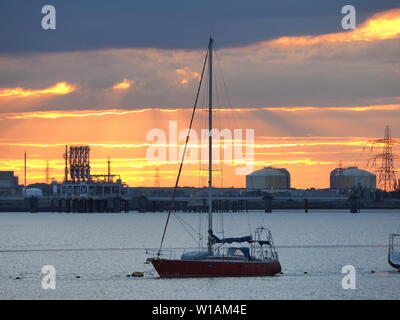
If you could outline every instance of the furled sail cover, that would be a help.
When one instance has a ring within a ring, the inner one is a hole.
[[[250,253],[249,248],[245,247],[230,247],[227,252],[227,255],[230,256],[243,256],[249,258],[250,258]]]
[[[241,237],[225,238],[219,239],[216,235],[212,234],[212,236],[214,243],[230,243],[239,242],[237,243],[244,242],[250,242],[252,241],[252,237],[250,236]]]
[[[193,252],[187,252],[182,254],[181,259],[184,260],[197,260],[204,259],[204,258],[209,256],[209,253],[206,251],[195,251]]]

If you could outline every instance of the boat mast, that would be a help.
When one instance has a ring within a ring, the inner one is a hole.
[[[208,166],[209,172],[208,187],[208,245],[207,243],[208,249],[208,253],[212,256],[212,240],[213,240],[212,236],[213,232],[212,227],[212,53],[213,39],[210,37],[208,49],[209,67],[209,162]]]

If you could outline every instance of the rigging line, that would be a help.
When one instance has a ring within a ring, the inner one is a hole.
[[[233,105],[230,96],[227,84],[226,83],[223,71],[221,59],[218,53],[218,52],[217,48],[213,51],[215,52],[216,60],[216,65],[219,66],[215,69],[219,71],[220,77],[222,81],[223,93],[225,93],[225,95],[227,106],[231,111],[228,115],[230,114],[230,116],[233,121],[232,125],[234,129],[239,127],[238,122],[235,111],[233,109]],[[234,217],[234,213],[228,210],[228,214],[233,222],[235,226],[235,230],[239,230],[238,226],[236,222],[236,218]],[[235,144],[235,139],[233,135],[231,143],[233,143],[233,148]]]
[[[216,119],[218,126],[221,131],[224,129],[225,121],[221,114],[221,109],[228,105],[225,103],[224,90],[220,76],[222,67],[219,60],[219,56],[216,49],[215,51],[216,61],[215,73],[215,77],[216,95],[218,104],[218,108],[216,111]],[[225,157],[226,153],[226,140],[224,136],[223,141],[220,135],[218,147],[220,158],[219,164],[217,164],[218,168],[215,169],[218,175],[220,183],[220,188],[224,188],[223,172],[226,161]],[[218,215],[220,219],[220,224],[222,237],[225,238],[224,227],[224,213],[221,209]]]
[[[178,213],[173,212],[174,216],[177,218],[178,222],[180,222],[183,228],[188,232],[189,236],[193,239],[195,243],[197,243],[197,239],[192,235],[189,229],[192,229],[192,231],[195,231],[193,227],[192,227],[180,217],[176,214]],[[187,225],[189,227],[186,227]],[[185,225],[186,223],[186,226]]]
[[[216,73],[214,72],[212,76],[213,80],[214,88],[213,94],[214,92],[214,103],[212,113],[213,111],[213,129],[220,129],[219,125],[218,112],[218,108],[220,104],[219,98],[218,85],[217,81],[216,80]],[[214,162],[211,169],[213,172],[213,186],[214,188],[218,188],[218,174],[215,162],[217,149],[218,149],[218,157],[220,160],[220,141],[215,138],[217,137],[214,137],[213,142],[213,158]],[[214,69],[215,71],[215,66]]]
[[[198,226],[199,234],[198,245],[200,249],[202,241],[201,233],[202,227],[202,223],[201,214],[199,214],[198,217]]]
[[[220,86],[221,82],[218,76],[217,72],[214,72],[213,77],[213,82],[215,86],[216,107],[214,108],[216,128],[220,130],[220,132],[224,129],[222,125],[221,117],[221,113],[220,111],[223,106],[223,91]],[[214,164],[212,170],[215,171],[215,174],[218,178],[219,186],[216,184],[215,188],[223,188],[222,171],[223,170],[222,165],[224,161],[223,156],[225,156],[225,150],[222,146],[222,140],[220,135],[217,145],[218,152],[219,158],[219,164]],[[223,214],[221,210],[217,214],[220,220],[220,225],[222,237],[224,237],[224,227]],[[219,69],[219,65],[218,60],[214,70]],[[217,50],[214,49],[215,55]],[[224,146],[226,142],[224,138]]]
[[[204,151],[203,140],[202,132],[203,131],[199,130],[200,134],[201,147],[199,151],[200,151],[199,172],[199,188],[204,187],[206,184],[206,171],[205,167],[206,167],[203,163],[203,155],[205,155]],[[206,106],[206,94],[208,91],[208,82],[206,82],[202,93],[200,107],[201,107],[200,114],[200,120],[199,122],[202,127],[205,128],[207,127]],[[206,77],[208,77],[208,70],[206,70],[205,73]]]
[[[205,146],[203,146],[203,134],[201,129],[199,129],[201,145],[199,161],[199,188],[204,188],[206,184],[206,176],[207,172],[206,171],[205,164],[203,164],[203,159],[206,155],[204,151]],[[201,99],[200,108],[201,106],[200,115],[200,119],[199,123],[201,128],[207,128],[206,105],[206,96],[208,91],[208,82],[205,82],[202,92]],[[203,214],[202,210],[199,210],[198,215],[199,231],[200,236],[203,232]],[[199,238],[199,249],[202,245],[203,237],[201,235]],[[208,68],[205,72],[207,79],[208,77]],[[207,230],[205,225],[204,229]]]
[[[227,86],[222,68],[221,66],[219,69],[219,71],[223,85],[224,90],[226,95],[228,107],[232,110],[232,117],[234,121],[234,124],[237,128],[237,120],[235,116],[235,112],[233,111],[233,107],[229,92],[227,88]],[[217,64],[221,65],[221,60],[217,52],[217,50],[215,50],[215,53]]]
[[[200,106],[201,106],[200,115],[200,119],[199,123],[200,125],[200,139],[202,147],[200,150],[199,167],[199,188],[204,188],[207,184],[207,178],[208,172],[206,166],[203,161],[206,157],[205,148],[206,146],[202,143],[206,141],[203,138],[203,134],[201,128],[207,128],[207,115],[206,111],[208,111],[206,105],[206,98],[208,90],[208,82],[206,81],[203,86],[202,94],[201,96],[202,98]],[[207,230],[207,226],[203,220],[203,213],[202,209],[198,211],[199,225],[199,233],[202,234],[203,230]],[[199,238],[199,249],[203,243],[203,238],[201,235]],[[205,69],[205,75],[208,79],[208,69]],[[203,191],[200,192],[203,193]]]
[[[233,110],[233,106],[227,85],[225,79],[222,66],[221,65],[222,63],[218,53],[218,50],[215,50],[216,62],[217,65],[221,67],[218,68],[222,82],[223,87],[223,91],[225,94],[227,101],[227,105],[231,112],[228,112],[228,116],[230,114],[231,118],[233,121],[233,128],[239,128],[238,121],[236,116],[236,112]],[[234,147],[237,142],[235,140],[234,135],[232,138],[232,142],[230,143],[233,143],[232,147]]]
[[[363,152],[367,149],[370,149],[368,156],[369,159],[372,151],[372,150],[374,142],[366,141],[362,149],[358,154],[357,158],[356,163],[358,163],[360,162],[362,157],[366,154]],[[366,167],[369,167],[369,160],[366,165]],[[370,144],[371,144],[371,149],[367,146]]]
[[[173,205],[174,205],[176,192],[179,182],[182,170],[184,160],[191,131],[193,123],[195,112],[197,105],[199,95],[201,86],[203,79],[204,72],[208,58],[208,51],[207,51],[204,62],[198,89],[197,91],[193,109],[192,113],[189,127],[182,156],[176,181],[175,186],[173,190],[173,193],[167,217],[166,223],[164,228],[162,237],[159,250],[157,254],[157,257],[159,257],[161,252],[162,246],[165,236],[166,231],[170,217]]]
[[[209,151],[207,147],[208,142],[207,141],[208,135],[205,135],[203,140],[203,134],[202,137],[202,156],[200,159],[202,166],[202,183],[203,187],[207,187],[208,183],[208,153]],[[205,83],[205,87],[203,91],[203,102],[202,106],[203,106],[202,112],[203,118],[203,128],[207,128],[208,126],[208,114],[207,95],[209,91],[209,83],[207,80]],[[207,68],[205,72],[206,72],[206,77],[208,80],[209,76],[209,69]],[[203,144],[204,141],[204,146]]]
[[[221,138],[220,141],[220,152],[223,153],[223,161],[220,162],[219,167],[219,168],[221,187],[222,189],[224,186],[224,170],[227,160],[225,156],[226,154],[226,141],[224,137],[223,144],[221,144]],[[220,128],[222,131],[225,127],[227,128],[230,126],[226,125],[225,124],[225,119],[222,113],[222,108],[227,105],[223,92],[223,86],[221,85],[222,91],[221,98],[221,105],[219,111],[218,121],[219,121]],[[222,68],[219,63],[218,58],[217,60],[217,69],[221,69]],[[221,78],[217,76],[218,82],[221,84]]]
[[[222,125],[222,122],[221,109],[223,106],[223,94],[220,94],[220,86],[219,88],[220,82],[217,73],[215,73],[214,76],[215,87],[217,102],[217,106],[215,109],[215,115],[217,127],[220,131],[220,132],[224,129]],[[222,143],[221,134],[219,137],[217,148],[218,146],[219,161],[220,162],[215,164],[215,171],[218,178],[219,186],[219,188],[223,188],[222,173],[222,169],[224,161],[225,152],[225,148],[222,147]],[[225,144],[225,140],[224,138],[224,142]]]
[[[202,182],[202,166],[201,162],[202,154],[202,140],[200,135],[200,142],[201,148],[197,151],[197,155],[199,155],[200,152],[200,157],[198,157],[198,161],[199,160],[197,164],[198,173],[197,180],[198,186],[200,189]],[[201,127],[201,124],[203,120],[202,114],[203,114],[204,94],[202,91],[204,91],[203,89],[200,94],[198,110],[199,108],[198,115],[197,119]]]
[[[23,253],[51,252],[82,252],[86,251],[90,252],[103,251],[151,251],[159,250],[157,248],[131,247],[100,247],[98,248],[52,248],[30,249],[1,249],[0,254]],[[279,245],[274,248],[281,249],[297,249],[320,248],[329,248],[333,249],[342,248],[388,248],[390,245],[381,243],[381,244],[376,243],[374,244],[319,244],[290,245]],[[166,250],[197,249],[197,247],[175,247],[173,248],[166,248]],[[394,244],[393,247],[400,248],[400,244]]]
[[[178,213],[173,211],[174,216],[177,218],[178,222],[180,222],[183,227],[189,232],[188,229],[191,229],[193,233],[198,233],[192,226],[181,217],[180,217]],[[185,226],[186,224],[187,228]]]

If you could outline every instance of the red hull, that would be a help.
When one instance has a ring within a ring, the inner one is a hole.
[[[201,277],[240,277],[263,276],[271,276],[281,272],[281,264],[277,261],[272,262],[252,261],[245,261],[201,260],[179,260],[157,259],[150,259],[151,262],[162,279],[163,278]]]

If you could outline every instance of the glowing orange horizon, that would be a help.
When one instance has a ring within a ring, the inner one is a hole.
[[[292,176],[292,186],[297,188],[320,187],[328,187],[329,181],[329,172],[338,166],[339,160],[343,160],[346,165],[360,165],[359,158],[363,148],[371,138],[339,137],[258,137],[255,142],[254,149],[259,151],[254,153],[254,170],[267,166],[284,167],[288,169]],[[111,156],[113,173],[121,175],[123,181],[127,182],[131,186],[152,186],[156,166],[162,179],[162,186],[172,186],[176,177],[176,171],[180,160],[172,160],[168,158],[164,161],[153,161],[146,159],[143,152],[146,146],[144,143],[132,144],[86,143],[93,147],[91,161],[92,173],[103,173],[107,171],[107,157]],[[23,143],[13,143],[1,142],[0,147],[2,151],[6,148],[14,148],[10,151],[5,152],[12,158],[0,159],[0,166],[2,170],[14,170],[21,178],[23,174],[23,151],[28,150],[28,169],[29,183],[38,182],[44,182],[45,176],[46,160],[50,163],[52,177],[59,181],[63,179],[64,160],[62,158],[65,143],[47,144]],[[245,177],[236,175],[234,169],[246,166],[246,160],[225,161],[221,151],[221,160],[216,159],[214,163],[217,167],[223,168],[224,186],[245,187]],[[206,165],[207,161],[203,159],[195,160],[188,159],[185,163],[185,171],[182,178],[182,186],[201,186],[202,177],[199,168]],[[117,152],[109,153],[106,149],[113,149],[118,147],[123,148]],[[276,149],[276,152],[262,152],[271,148]],[[85,143],[71,143],[75,144],[87,144]],[[20,158],[14,157],[21,154]],[[166,145],[167,148],[174,145]],[[134,149],[139,151],[132,153]],[[302,148],[306,148],[307,152]]]
[[[150,146],[170,148],[177,147],[183,148],[184,144],[184,140],[179,143],[167,143],[163,144],[147,142],[145,143],[121,143],[117,144],[113,143],[102,143],[80,142],[52,143],[54,144],[27,143],[5,142],[0,143],[0,146],[32,147],[38,148],[61,147],[67,145],[87,145],[92,147],[109,148],[145,148]],[[251,145],[254,149],[277,148],[317,146],[364,146],[372,139],[368,138],[363,138],[363,139],[351,141],[343,141],[343,140],[324,142],[325,141],[313,142],[281,143],[271,144],[255,143]],[[244,148],[247,146],[245,140],[230,140],[226,142],[233,144],[241,144]],[[206,148],[208,145],[196,144],[192,144],[188,143],[188,148]],[[215,148],[223,147],[224,143],[215,142],[214,147]],[[284,141],[285,137],[278,137]],[[379,143],[375,144],[379,146]]]
[[[157,168],[161,178],[162,186],[173,186],[176,177],[179,161],[171,161],[159,163],[153,163],[149,162],[145,159],[118,159],[112,158],[112,173],[120,175],[123,181],[127,183],[132,187],[143,186],[153,186],[155,173],[155,168]],[[301,158],[293,160],[254,160],[254,170],[269,166],[284,166],[288,169],[292,176],[293,187],[304,188],[310,186],[310,178],[314,177],[313,172],[324,172],[327,176],[337,163],[331,161],[313,160],[309,158]],[[28,158],[27,166],[28,178],[28,184],[33,183],[44,182],[46,177],[46,165],[48,160],[50,171],[50,177],[59,182],[63,180],[64,176],[64,163],[63,159],[52,159],[46,160]],[[197,181],[205,175],[206,171],[199,169],[199,162],[189,161],[185,164],[185,170],[182,177],[180,186],[194,186],[203,187],[205,182]],[[216,166],[223,166],[224,185],[239,187],[245,187],[245,176],[239,176],[235,175],[234,171],[237,166],[243,167],[245,163],[241,161],[237,161],[233,164],[221,164],[218,160]],[[24,167],[24,163],[23,159],[9,159],[0,161],[1,170],[10,170],[15,172],[17,176],[23,177]],[[91,170],[92,174],[107,173],[107,159],[101,159],[91,159]],[[221,186],[219,179],[220,172],[215,172],[216,178],[216,186]],[[323,183],[318,185],[312,184],[315,187],[324,187]],[[310,167],[304,171],[304,166]],[[305,173],[307,178],[304,178]]]
[[[182,112],[187,112],[192,110],[185,108],[178,108],[166,107],[164,108],[152,108],[130,109],[79,110],[61,111],[54,110],[52,111],[38,111],[15,113],[8,113],[0,114],[0,119],[25,119],[40,118],[47,119],[70,118],[77,117],[81,118],[86,117],[94,117],[114,115],[125,115],[148,112],[168,112],[172,113],[181,111]],[[318,107],[312,106],[284,107],[262,107],[256,108],[252,107],[246,108],[224,108],[214,109],[218,112],[253,112],[258,111],[281,112],[309,112],[313,111],[320,112],[328,111],[349,112],[389,111],[400,110],[400,104],[392,104],[388,105],[355,106],[341,107]]]

